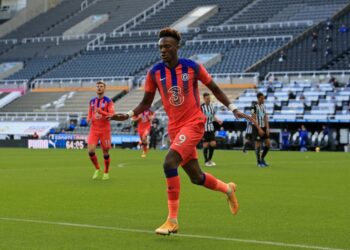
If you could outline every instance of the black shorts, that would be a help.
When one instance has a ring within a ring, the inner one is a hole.
[[[215,132],[213,131],[211,132],[205,132],[203,138],[203,142],[208,142],[215,141]]]
[[[264,139],[269,139],[269,138],[266,134],[266,129],[267,131],[266,127],[262,127],[261,129],[265,132],[264,136],[260,137],[258,131],[255,127],[253,127],[252,132],[252,136],[253,140],[257,141],[266,140]]]
[[[252,140],[252,133],[246,133],[245,135],[245,139],[248,140]]]

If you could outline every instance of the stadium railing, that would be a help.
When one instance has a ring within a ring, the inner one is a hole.
[[[82,34],[63,36],[53,36],[33,37],[27,37],[22,39],[21,42],[24,44],[29,43],[27,42],[35,43],[51,41],[55,41],[58,46],[61,41],[84,39],[89,39],[93,38],[94,39],[100,36],[103,36],[103,34],[96,33],[93,33],[89,34]]]
[[[159,29],[152,29],[150,30],[144,30],[132,31],[128,31],[114,32],[109,35],[109,37],[116,37],[126,35],[132,36],[132,35],[136,34],[140,36],[145,35],[158,35],[159,31]],[[184,33],[188,32],[192,32],[197,33],[201,31],[200,27],[188,27]]]
[[[148,48],[152,47],[155,48],[159,45],[158,44],[157,42],[149,42],[145,43],[132,43],[114,44],[107,44],[95,45],[89,49],[87,50],[104,49],[119,49],[138,48]]]
[[[0,43],[3,44],[15,44],[19,41],[16,39],[0,39]]]
[[[134,27],[138,24],[146,20],[151,16],[157,13],[161,10],[163,9],[173,2],[175,1],[173,0],[160,0],[142,12],[120,26],[113,30],[111,34],[118,32],[122,32]]]
[[[0,121],[55,121],[64,122],[72,120],[70,119],[75,119],[79,120],[86,115],[85,113],[77,112],[72,113],[64,112],[0,112]]]
[[[194,45],[213,44],[230,43],[246,41],[250,42],[253,41],[267,41],[271,40],[275,41],[279,39],[285,40],[289,40],[289,41],[293,39],[293,36],[289,35],[290,36],[273,36],[253,37],[233,38],[213,39],[204,39],[192,40],[186,41],[186,45]]]
[[[250,73],[212,73],[210,74],[214,80],[218,83],[231,84],[242,84],[247,83],[254,84],[258,84],[259,78],[259,73],[257,72],[252,72]],[[137,86],[141,87],[142,86],[144,85],[146,76],[141,76],[136,79]]]
[[[99,1],[101,0],[94,0],[92,1],[84,0],[82,1],[80,7],[81,5],[81,10],[79,11],[82,11],[94,4],[98,2]]]
[[[32,82],[33,89],[34,88],[48,88],[53,87],[57,88],[66,87],[90,87],[94,85],[97,81],[102,81],[106,82],[109,86],[125,86],[129,88],[127,89],[131,89],[133,84],[134,77],[130,76],[116,76],[114,77],[96,77],[74,78],[47,78],[37,79]]]
[[[211,26],[207,27],[207,31],[209,32],[214,31],[219,31],[217,30],[223,31],[232,30],[236,30],[240,28],[251,29],[273,28],[278,27],[276,28],[290,27],[307,26],[311,26],[315,23],[311,20],[307,20],[303,21],[295,21],[277,22],[257,23],[239,24],[225,25]]]
[[[325,77],[329,79],[332,77],[339,77],[345,80],[349,80],[350,76],[350,70],[325,70],[321,71],[296,71],[276,72],[270,72],[265,76],[265,80],[266,80],[278,77],[283,77],[279,80],[290,82],[293,79],[318,79],[323,78]]]
[[[0,80],[0,90],[3,89],[19,90],[23,93],[25,93],[28,88],[28,80],[26,79],[21,79],[17,80]]]
[[[96,38],[95,38],[89,42],[88,43],[86,48],[88,51],[93,50],[94,50],[96,46],[98,46],[106,40],[106,34],[104,33],[100,34],[98,34]]]

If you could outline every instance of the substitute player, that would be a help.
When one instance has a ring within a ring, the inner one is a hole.
[[[211,103],[210,94],[208,93],[204,93],[203,96],[204,103],[202,104],[201,105],[201,109],[206,118],[205,126],[205,130],[203,138],[203,151],[205,162],[205,166],[211,167],[216,165],[216,163],[212,161],[212,159],[216,145],[215,134],[215,130],[213,122],[216,121],[221,126],[223,122],[216,117],[213,105]]]
[[[257,161],[257,166],[262,167],[266,167],[269,165],[265,162],[265,158],[269,150],[270,146],[270,137],[269,139],[270,132],[268,116],[266,112],[266,109],[264,103],[265,97],[260,91],[257,95],[257,98],[258,102],[253,104],[251,109],[251,113],[253,118],[261,129],[264,131],[264,135],[260,135],[256,127],[253,128],[253,132],[252,135],[253,139],[255,142],[255,149]],[[262,154],[261,153],[261,143],[264,142],[264,146]]]
[[[151,121],[152,121],[154,117],[154,114],[149,108],[138,115],[133,117],[133,120],[137,122],[137,128],[141,143],[143,151],[141,157],[146,157],[148,149],[148,138],[147,138],[150,132],[151,128]]]
[[[111,146],[111,131],[110,122],[107,118],[107,116],[114,113],[114,106],[113,101],[104,95],[106,87],[105,83],[101,81],[96,83],[96,91],[97,97],[93,98],[89,103],[88,122],[91,126],[88,138],[88,150],[90,158],[95,167],[95,171],[92,178],[97,179],[100,172],[100,168],[97,157],[95,153],[96,149],[96,146],[100,143],[103,152],[104,160],[104,169],[103,180],[109,179],[109,169],[110,161],[109,150]]]
[[[226,183],[216,178],[211,174],[202,172],[198,162],[196,146],[203,136],[204,132],[205,117],[201,111],[198,87],[198,79],[210,89],[216,98],[218,100],[231,110],[236,117],[252,118],[238,111],[235,105],[230,102],[228,98],[216,84],[203,66],[189,59],[178,58],[178,53],[181,38],[179,32],[171,28],[165,28],[160,31],[158,43],[162,62],[157,64],[147,73],[144,96],[141,102],[134,110],[130,110],[127,114],[115,114],[109,118],[117,121],[125,120],[139,114],[150,107],[154,99],[157,89],[160,94],[164,108],[169,118],[168,132],[171,143],[170,149],[165,158],[163,166],[167,184],[168,202],[168,217],[165,223],[155,230],[156,234],[166,235],[178,232],[178,215],[179,203],[180,181],[178,173],[178,167],[180,164],[194,184],[201,185],[209,189],[221,192],[228,198],[231,211],[234,215],[238,212],[239,208],[238,202],[235,194],[236,188],[236,184],[232,182]]]

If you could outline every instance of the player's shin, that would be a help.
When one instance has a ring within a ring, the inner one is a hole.
[[[204,147],[203,150],[203,151],[205,162],[208,162],[208,147]]]
[[[200,183],[200,184],[209,189],[221,192],[227,194],[229,194],[229,188],[228,184],[216,178],[212,175],[208,173],[203,173],[203,176],[202,183]]]
[[[89,156],[91,161],[95,167],[96,170],[99,170],[100,168],[96,154],[93,152],[89,152]]]
[[[210,162],[212,158],[214,153],[215,147],[209,146],[209,160]]]
[[[261,160],[260,153],[261,150],[260,147],[261,146],[257,147],[256,146],[255,151],[258,164],[260,164]]]
[[[264,159],[267,154],[269,150],[269,147],[265,146],[264,145],[263,151],[261,156],[261,160],[265,160]]]
[[[180,182],[180,178],[179,178],[177,169],[167,169],[163,172],[165,172],[167,185],[168,203],[168,218],[171,219],[177,220],[179,205]]]
[[[109,154],[105,154],[107,155],[104,155],[104,172],[106,175],[109,171],[110,162],[110,158]]]

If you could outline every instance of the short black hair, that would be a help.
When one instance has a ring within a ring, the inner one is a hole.
[[[171,37],[175,39],[179,44],[181,40],[181,34],[176,30],[172,28],[168,27],[165,28],[161,29],[158,36],[159,38],[160,39],[164,37]]]
[[[207,96],[211,96],[210,95],[208,92],[204,92],[206,93],[203,93],[203,98]]]
[[[259,97],[264,96],[264,94],[260,92],[257,94],[257,98],[261,98]]]

